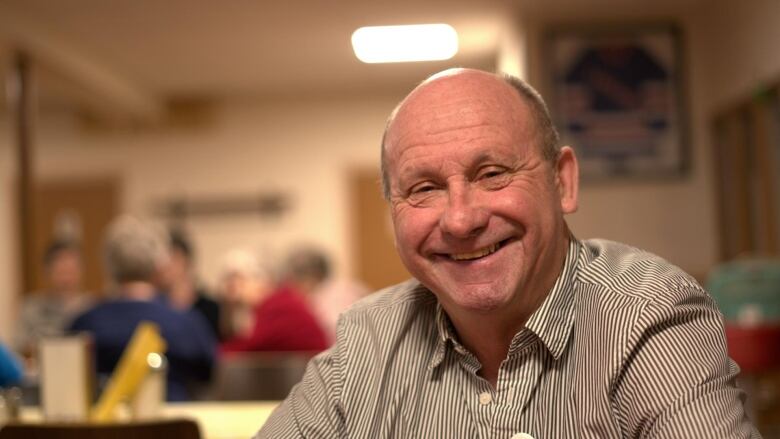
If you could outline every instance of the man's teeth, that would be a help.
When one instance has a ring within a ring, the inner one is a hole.
[[[499,248],[499,243],[494,244],[476,251],[468,253],[454,254],[450,255],[451,259],[458,261],[463,260],[468,260],[480,258],[488,255],[494,252]]]

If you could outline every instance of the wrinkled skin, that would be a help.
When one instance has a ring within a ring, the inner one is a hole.
[[[386,165],[390,184],[390,202],[397,249],[402,260],[413,275],[434,292],[458,329],[474,321],[471,317],[481,315],[522,324],[543,300],[562,268],[569,237],[563,216],[577,209],[577,164],[572,149],[564,147],[554,164],[542,156],[534,120],[526,104],[515,90],[494,76],[483,72],[461,70],[453,74],[440,76],[418,87],[400,106],[389,126],[385,144]]]

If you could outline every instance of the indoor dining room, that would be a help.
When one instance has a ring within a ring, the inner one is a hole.
[[[780,50],[780,3],[770,0],[497,0],[297,1],[3,0],[0,7],[0,205],[0,439],[48,437],[171,437],[215,439],[253,437],[289,395],[333,378],[316,368],[338,352],[353,360],[343,313],[412,277],[393,209],[398,201],[387,187],[386,133],[404,98],[431,75],[456,67],[509,74],[529,83],[544,98],[563,145],[570,145],[579,163],[579,206],[565,220],[573,238],[604,238],[649,251],[690,275],[717,306],[729,357],[740,370],[736,383],[744,391],[746,415],[765,438],[780,438]],[[376,405],[403,404],[393,399]]]

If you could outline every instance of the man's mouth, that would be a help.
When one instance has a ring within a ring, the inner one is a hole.
[[[489,255],[495,252],[508,242],[510,240],[505,240],[477,250],[472,252],[453,254],[448,255],[452,260],[459,261],[475,260]]]

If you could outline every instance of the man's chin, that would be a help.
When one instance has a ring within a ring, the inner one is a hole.
[[[448,294],[449,301],[456,307],[462,311],[479,314],[486,313],[490,313],[505,306],[508,300],[507,295],[497,291],[494,285],[489,286],[482,286],[475,288],[464,288],[464,287],[452,289],[452,293]]]

